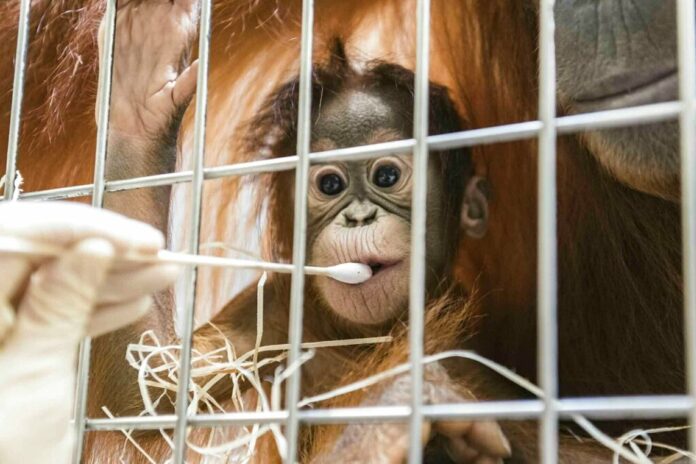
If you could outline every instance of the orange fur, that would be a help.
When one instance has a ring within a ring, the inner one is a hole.
[[[596,394],[684,393],[681,318],[681,284],[678,206],[623,188],[602,172],[575,136],[558,140],[559,222],[559,302],[560,390],[563,395]],[[474,311],[484,315],[473,344],[484,354],[533,379],[536,374],[535,322],[536,282],[536,143],[528,141],[474,147],[473,152],[477,173],[487,176],[492,186],[490,234],[481,241],[462,239],[457,260],[457,278],[467,289],[477,285],[483,296]],[[32,34],[19,164],[29,191],[91,182],[94,139],[93,105],[96,74],[96,28],[103,5],[101,1],[43,0],[33,2]],[[431,79],[449,88],[461,114],[472,128],[536,119],[536,23],[525,2],[514,0],[463,1],[433,0]],[[206,162],[210,166],[255,159],[258,154],[243,152],[246,122],[257,112],[268,92],[298,72],[300,0],[231,0],[215,3]],[[330,39],[342,36],[352,59],[358,62],[378,58],[412,68],[414,63],[415,2],[391,0],[316,1],[315,59],[324,60]],[[239,234],[235,196],[241,183],[236,179],[206,183],[201,241],[219,240]],[[18,2],[0,4],[3,39],[0,43],[0,162],[4,163]],[[263,224],[264,251],[276,250],[274,258],[287,258],[290,253],[291,207],[274,197],[268,207],[270,222]],[[198,305],[213,313],[229,299],[224,284],[233,277],[222,271],[201,271]],[[188,166],[192,140],[192,109],[188,109],[181,132],[182,169]],[[625,431],[627,424],[617,423],[610,430]],[[392,355],[402,357],[404,352],[396,348]]]

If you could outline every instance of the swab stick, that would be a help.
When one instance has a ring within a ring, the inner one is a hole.
[[[251,269],[270,272],[291,273],[295,267],[291,264],[275,263],[260,261],[188,254],[161,250],[154,256],[133,253],[124,255],[120,259],[133,262],[207,266],[228,268]],[[368,265],[360,263],[344,263],[328,267],[310,266],[304,266],[304,274],[325,276],[341,282],[353,285],[363,283],[372,277],[372,270]],[[50,257],[59,256],[64,251],[60,247],[16,237],[0,236],[0,254],[7,254]]]

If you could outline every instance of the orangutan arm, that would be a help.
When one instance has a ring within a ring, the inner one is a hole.
[[[196,0],[177,0],[173,2],[148,2],[120,1],[117,13],[108,132],[108,152],[106,160],[105,175],[107,180],[119,180],[171,172],[176,168],[177,137],[182,116],[195,91],[197,63],[187,67],[181,63],[188,62],[188,51],[196,31],[197,9]],[[105,207],[151,224],[166,233],[169,206],[170,186],[126,191],[105,196]],[[101,24],[99,37],[100,49],[103,49],[105,24]]]
[[[179,0],[168,2],[147,2],[119,0],[114,41],[113,65],[105,178],[110,181],[160,174],[175,171],[178,132],[182,116],[195,90],[197,65],[186,66],[189,48],[196,33],[197,21],[197,0]],[[177,342],[173,324],[173,296],[171,290],[157,294],[155,307],[147,316],[130,326],[95,339],[93,344],[89,404],[90,416],[99,415],[104,405],[117,415],[137,414],[143,410],[134,369],[127,365],[125,358],[128,345],[137,341],[143,332],[151,329],[163,344]],[[170,202],[170,186],[165,186],[105,194],[104,207],[155,226],[166,235]],[[103,52],[105,23],[101,23],[99,34],[99,49]],[[96,108],[97,117],[101,108]]]

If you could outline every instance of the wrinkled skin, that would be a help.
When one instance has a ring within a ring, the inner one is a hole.
[[[325,451],[312,460],[310,464],[328,464],[338,462],[377,464],[403,463],[408,460],[409,440],[408,423],[389,422],[380,424],[348,424],[332,448]],[[449,462],[478,464],[502,463],[504,458],[511,458],[511,448],[499,425],[494,420],[449,422],[451,421],[425,422],[422,431],[422,438],[424,446],[434,435],[440,435],[446,438],[445,452],[447,457],[442,456],[433,462],[441,462],[443,458]],[[450,403],[460,403],[472,400],[472,395],[459,391],[444,367],[438,364],[424,366],[424,378],[423,401],[427,404]],[[411,389],[409,373],[398,377],[388,385],[370,393],[362,402],[360,406],[391,406],[407,404],[410,399]]]
[[[358,262],[370,265],[373,269],[373,277],[363,284],[351,285],[326,278],[317,278],[317,287],[330,308],[338,311],[341,317],[362,324],[379,324],[391,319],[407,306],[410,245],[411,156],[381,158],[368,162],[359,162],[336,165],[316,165],[310,173],[310,215],[313,221],[321,221],[322,226],[311,248],[311,261],[323,267],[348,262]],[[348,189],[334,198],[328,198],[317,189],[318,178],[332,172],[341,172],[350,182]],[[400,181],[390,189],[379,188],[372,181],[372,176],[378,166],[399,166],[401,174]],[[444,257],[436,244],[441,243],[441,230],[431,227],[430,265],[433,279],[444,267]],[[434,190],[441,190],[441,182],[436,173],[435,159],[430,161],[429,173],[430,187]],[[440,195],[430,195],[430,211],[439,212]],[[319,215],[323,205],[329,214]]]
[[[373,276],[365,283],[350,286],[319,277],[308,284],[313,291],[306,300],[307,311],[303,329],[305,336],[326,339],[344,330],[360,334],[385,329],[408,309],[408,285],[412,179],[411,154],[396,154],[375,159],[311,166],[309,191],[308,263],[327,266],[348,261],[367,263],[373,267]],[[128,178],[172,170],[176,152],[175,139],[182,113],[193,93],[192,76],[195,65],[184,67],[193,11],[193,3],[159,1],[126,3],[118,12],[115,58],[127,58],[115,70],[111,106],[111,120],[106,175],[110,179]],[[317,151],[410,138],[413,121],[409,88],[403,82],[413,81],[410,71],[392,66],[385,86],[375,74],[360,75],[343,65],[344,75],[332,68],[331,81],[344,80],[338,91],[328,92],[313,120],[311,151]],[[487,198],[480,178],[468,175],[466,188],[451,189],[455,180],[458,187],[469,160],[466,152],[445,152],[450,157],[461,156],[461,165],[441,159],[440,153],[430,153],[428,168],[427,274],[429,278],[428,292],[435,292],[434,286],[447,278],[453,255],[450,225],[462,218],[464,231],[478,237],[487,228]],[[143,320],[139,325],[94,341],[90,416],[103,404],[120,415],[136,414],[141,410],[138,386],[123,365],[113,369],[112,359],[122,360],[126,344],[137,339],[148,325],[160,328],[159,338],[179,343],[167,322]],[[257,287],[253,283],[228,303],[209,324],[198,327],[192,341],[197,352],[211,352],[233,344],[238,354],[253,350],[257,339]],[[494,422],[483,428],[467,423],[434,425],[449,442],[476,457],[490,452],[507,454],[507,441]],[[273,275],[264,288],[264,323],[261,345],[276,345],[288,341],[288,303],[287,280]],[[355,351],[325,350],[303,368],[303,393],[330,388],[355,355]],[[120,212],[142,211],[146,220],[166,229],[169,194],[143,188],[138,197],[108,196],[105,206]],[[441,120],[449,116],[448,124],[460,123],[444,89],[432,91],[431,104]],[[297,101],[278,89],[272,96],[271,114],[282,113],[296,119]],[[86,445],[87,462],[103,462],[113,453],[96,438]],[[220,381],[211,387],[209,393],[228,407],[231,385]],[[341,180],[341,188],[328,194],[322,179],[329,173]],[[403,380],[382,395],[395,402],[403,398]],[[154,316],[171,314],[170,299],[161,298]],[[148,36],[162,30],[171,32],[166,42],[150,41]],[[279,121],[263,133],[263,143],[279,130]],[[172,401],[164,400],[157,405],[159,412],[172,412]],[[155,434],[141,440],[156,448],[161,442],[161,438]],[[138,73],[152,61],[158,64],[151,73]],[[336,315],[346,323],[331,327],[335,320],[326,314]],[[347,62],[344,52],[333,50],[339,61]],[[392,167],[380,180],[378,170]],[[462,399],[448,390],[446,398]],[[438,390],[439,376],[431,388]]]
[[[558,92],[561,104],[572,113],[593,112],[675,100],[678,96],[676,32],[676,2],[661,0],[558,0],[555,7]],[[638,190],[669,199],[677,199],[679,194],[679,163],[678,122],[670,122],[591,132],[584,137],[591,152],[607,171],[622,183]]]
[[[592,64],[597,57],[593,55],[587,57],[579,56],[585,52],[587,47],[578,46],[577,39],[567,41],[564,46],[562,38],[563,34],[570,34],[574,31],[574,27],[579,24],[585,24],[587,23],[582,21],[582,14],[581,9],[583,5],[579,2],[570,2],[562,0],[556,0],[560,10],[566,5],[573,5],[577,4],[578,11],[568,15],[564,18],[560,13],[558,18],[559,48],[559,80],[560,86],[559,90],[561,94],[561,100],[566,109],[570,108],[570,111],[581,111],[581,109],[574,107],[573,90],[572,83],[588,82],[588,77],[578,78],[576,76],[582,76],[582,72],[586,70],[593,69],[602,70],[606,69],[605,63],[597,62],[601,64],[593,68]],[[628,173],[633,172],[646,172],[645,169],[640,169],[641,164],[643,166],[648,165],[650,160],[665,159],[664,157],[650,156],[655,154],[655,150],[647,150],[643,153],[641,150],[645,148],[647,143],[658,139],[658,137],[652,136],[653,137],[643,136],[642,132],[635,137],[644,137],[634,142],[629,139],[626,143],[632,144],[633,149],[627,150],[626,149],[620,152],[603,149],[603,145],[598,142],[596,142],[597,147],[592,149],[594,155],[599,159],[604,160],[604,165],[608,167],[610,166],[609,160],[618,160],[614,164],[622,169],[614,169],[616,177],[625,183],[627,182],[635,188],[643,190],[651,191],[657,194],[667,196],[671,193],[664,185],[660,184],[655,185],[648,182],[642,178],[635,178],[628,176]],[[126,365],[126,368],[115,369],[113,363],[109,363],[103,362],[105,365],[101,372],[108,374],[101,377],[96,375],[92,377],[93,384],[90,387],[90,399],[95,398],[93,401],[95,414],[99,414],[98,406],[109,403],[98,401],[100,397],[99,395],[100,386],[102,390],[107,388],[112,392],[116,392],[117,395],[127,398],[137,398],[137,392],[133,395],[129,395],[129,391],[122,387],[123,381],[119,382],[120,379],[125,379],[129,370]],[[253,326],[255,313],[253,312],[255,300],[255,293],[246,301],[240,301],[240,304],[234,308],[249,309],[248,313],[252,316],[243,321],[251,320],[253,324],[248,324],[244,327],[248,329],[246,333],[241,335],[237,334],[237,341],[241,338],[243,342],[245,334],[249,340],[244,347],[240,347],[240,352],[242,352],[250,347],[253,347],[253,338],[255,326]],[[123,344],[132,340],[136,340],[136,338],[131,336],[130,338],[124,338],[125,342],[120,345],[118,345],[111,343],[102,342],[102,347],[108,350],[104,356],[100,356],[100,353],[93,357],[93,363],[99,363],[103,359],[115,360],[120,361],[123,365]],[[520,333],[520,330],[510,324],[505,325],[505,323],[496,327],[496,331],[494,332],[495,340],[498,340],[500,336],[504,342],[500,344],[503,350],[511,351],[510,347],[514,346],[511,341],[509,335],[516,335]],[[607,297],[607,293],[601,293],[604,287],[597,285],[597,282],[591,280],[589,286],[582,287],[583,292],[588,295],[594,295],[598,294],[603,297]],[[118,178],[135,177],[139,175],[145,175],[148,173],[137,170],[129,170],[127,171],[117,171],[109,174],[109,179]],[[492,250],[492,254],[495,256],[505,256],[506,252],[515,250],[515,246],[516,242],[511,241],[510,244],[502,243],[503,245],[500,250]],[[493,285],[511,284],[516,281],[516,279],[507,281],[503,279],[499,280],[495,280],[495,276],[515,274],[512,272],[508,274],[497,274],[493,273],[494,277],[492,277]],[[660,20],[656,20],[650,24],[650,27],[657,27],[661,24],[668,24],[668,30],[674,30],[673,22]],[[132,212],[134,208],[133,202],[128,202],[122,201],[120,207],[121,211]],[[159,322],[153,319],[148,325],[150,327],[167,327],[167,319]],[[596,308],[590,298],[583,300],[578,299],[580,298],[572,297],[580,303],[586,302],[591,303],[583,306],[583,309],[588,308]],[[641,50],[643,53],[646,49],[646,46],[641,46],[636,42],[640,42],[638,35],[632,35],[632,41],[635,41],[637,45],[633,50]],[[162,211],[167,209],[168,203],[168,198],[166,198],[166,202],[162,202],[156,209],[149,208],[148,211]],[[230,324],[231,327],[240,327],[240,318],[238,314],[234,314],[230,318],[234,323],[234,325]],[[496,263],[493,264],[494,271],[498,268],[505,268],[510,265],[507,259],[502,262]],[[654,0],[649,3],[660,6],[664,3],[666,8],[671,8],[670,4],[672,0],[666,0],[658,2]],[[608,303],[603,300],[597,303],[601,309],[611,309],[611,299]],[[609,2],[605,1],[600,3],[598,0],[594,2],[584,2],[590,6],[599,5],[609,5],[616,2]],[[612,145],[608,142],[619,140],[619,137],[611,134],[619,133],[622,131],[615,131],[610,134],[609,141],[604,141],[608,146]],[[592,262],[590,258],[587,260],[581,260],[577,263],[584,264],[590,263],[595,264],[601,264],[605,261],[602,259]],[[638,70],[643,69],[643,65],[647,69],[651,69],[654,63],[647,62],[639,63]],[[492,186],[499,189],[499,191],[508,190],[508,186],[504,184],[496,184]],[[672,353],[674,352],[666,350],[659,345],[655,352],[656,353]],[[566,332],[564,333],[570,337],[574,335],[585,335],[581,332]],[[282,317],[268,318],[268,320],[284,320],[288,320],[283,313]],[[336,369],[324,369],[318,371],[322,376],[326,376],[328,371]],[[477,73],[481,70],[474,63],[470,71]],[[642,344],[646,346],[650,346],[650,344],[639,338],[637,338],[638,343],[636,345]],[[596,133],[590,138],[594,137],[594,140],[601,140],[602,133]],[[643,287],[639,286],[637,288],[640,292],[641,295],[650,296],[647,292],[643,291]],[[170,308],[164,308],[159,313],[166,315],[163,317],[168,317],[169,312],[165,311]],[[599,332],[597,325],[588,324],[594,332]],[[303,375],[303,386],[309,383],[305,380],[311,377],[308,375]],[[660,298],[659,301],[668,301],[663,306],[667,306],[672,301],[666,298]],[[633,235],[631,229],[625,229],[626,234],[629,238]],[[159,20],[153,24],[156,26],[157,24],[167,24],[160,18],[155,18]],[[133,165],[125,162],[123,168],[133,169]],[[266,3],[272,6],[276,3],[275,0],[272,0],[268,2],[254,2],[257,3]],[[632,159],[635,164],[636,168],[631,170],[628,163],[631,162]],[[641,335],[649,334],[650,328],[644,331],[636,332]],[[657,44],[664,43],[664,39],[658,40],[653,38],[653,42]],[[586,235],[580,237],[583,238],[587,237],[590,239],[600,236],[598,235]],[[656,248],[665,242],[656,240],[654,241]],[[609,23],[613,20],[614,16],[609,15],[605,23]],[[156,27],[150,29],[139,30],[145,32],[157,31]],[[99,385],[94,385],[94,378],[101,380]],[[80,132],[76,132],[77,136],[69,136],[74,139],[79,139]],[[665,373],[655,370],[656,377]],[[622,56],[633,56],[635,59],[637,55],[629,55],[627,52],[622,54]],[[607,41],[611,39],[611,35],[605,33],[604,37],[607,37]],[[219,63],[233,60],[219,60],[212,60]],[[637,276],[640,271],[646,270],[640,266],[639,271],[634,272]],[[486,275],[491,275],[491,270],[490,268],[485,271]],[[627,283],[638,282],[642,282],[636,278]],[[597,249],[602,250],[606,250],[606,248],[589,248],[591,251]],[[476,2],[482,5],[493,3],[491,2]],[[669,52],[658,54],[661,56],[669,56]],[[579,63],[574,64],[573,56],[578,59]],[[67,111],[64,116],[67,118],[72,115]],[[656,300],[650,299],[645,300],[648,304]],[[258,49],[265,51],[263,47],[263,41]],[[576,460],[576,462],[591,462],[588,460]],[[153,157],[143,156],[142,158],[151,160]],[[141,332],[132,331],[131,335],[136,335]],[[240,87],[233,87],[233,90],[239,88],[243,89],[247,87],[242,86]],[[594,270],[594,267],[585,267],[586,270]],[[106,448],[100,444],[101,445],[94,448],[102,449]],[[173,36],[172,45],[178,45],[175,43],[175,38]],[[592,17],[590,12],[588,12],[586,17],[590,18]],[[510,67],[507,66],[503,66],[503,72]],[[626,80],[619,79],[618,83],[626,82]],[[518,5],[514,2],[511,2],[507,5]],[[532,55],[530,52],[528,60],[532,60]],[[571,362],[575,360],[574,356],[570,356]],[[43,85],[43,80],[37,80],[35,80]],[[120,105],[112,105],[112,109],[114,109]],[[520,214],[525,214],[526,209],[523,209]],[[614,360],[618,356],[608,356]],[[587,340],[579,337],[582,343]],[[219,137],[223,137],[225,133],[221,132]],[[472,88],[472,92],[478,90],[478,88]],[[163,81],[165,82],[171,78],[167,77]],[[524,295],[533,292],[533,289],[529,292],[524,293]],[[635,3],[640,3],[641,0],[635,0]],[[333,5],[337,5],[344,2],[337,2]],[[119,209],[118,205],[112,205],[117,209]],[[664,219],[664,216],[658,215],[656,216]],[[520,273],[521,278],[524,279],[523,273]],[[667,382],[661,382],[660,385],[669,383]],[[256,29],[253,27],[247,27],[247,29]],[[668,172],[668,169],[663,169],[663,172]],[[674,178],[674,176],[665,176],[668,178]],[[586,272],[589,274],[597,274],[593,272]],[[524,302],[519,305],[523,306],[527,303]],[[616,344],[612,345],[608,347],[616,347]],[[115,115],[112,113],[112,122]],[[628,158],[629,155],[633,156],[635,158]],[[580,176],[582,176],[587,173],[580,173]],[[617,64],[621,62],[620,60],[616,60]],[[665,292],[667,296],[672,295],[666,292]],[[477,45],[476,42],[472,42],[473,45]],[[122,108],[127,108],[127,106],[120,106]],[[641,156],[636,156],[641,153],[644,154]],[[654,173],[657,171],[651,170],[650,172]],[[561,264],[563,264],[564,260],[560,260]],[[658,296],[662,296],[662,293],[658,293]],[[634,241],[630,243],[641,243]],[[155,190],[153,189],[142,189],[145,190]],[[533,284],[527,287],[532,288]],[[579,100],[579,96],[574,98]],[[643,131],[645,131],[646,127],[643,127]],[[115,152],[110,151],[110,155]],[[266,298],[268,302],[271,298]],[[230,3],[228,2],[218,2],[221,3]],[[633,69],[632,64],[629,68]],[[222,82],[219,78],[218,83]],[[587,30],[593,30],[588,27]],[[81,68],[87,68],[85,65]],[[491,293],[500,293],[496,291]],[[581,294],[578,291],[576,295]],[[24,155],[22,158],[27,159]],[[531,248],[535,245],[532,243]],[[244,306],[240,305],[245,302]],[[532,4],[535,0],[531,0]],[[648,4],[644,2],[640,4]],[[438,26],[436,22],[434,26]],[[504,40],[502,36],[500,40]],[[590,50],[594,50],[594,48],[590,48]],[[597,56],[601,56],[600,52]],[[235,57],[239,55],[231,55]],[[503,73],[507,78],[507,74]],[[131,102],[123,102],[127,104]],[[44,164],[48,164],[44,160]],[[40,163],[36,163],[37,167]],[[655,211],[654,207],[651,211]],[[166,223],[166,221],[162,221],[162,223]],[[641,248],[633,248],[637,250]],[[651,269],[647,269],[648,273]],[[577,288],[581,288],[580,284]],[[516,305],[514,309],[518,309]],[[620,309],[624,309],[623,305]],[[654,310],[657,308],[649,308]],[[621,331],[617,331],[620,335]],[[583,354],[581,350],[579,354]],[[507,44],[507,41],[502,42]],[[671,152],[676,154],[676,151]],[[268,334],[268,329],[265,333]],[[148,49],[146,46],[144,50]],[[665,216],[668,218],[672,216]],[[493,82],[497,82],[495,79]],[[148,152],[142,152],[146,154]],[[676,159],[674,156],[672,159]],[[596,171],[592,171],[593,174]],[[118,195],[114,195],[115,198]],[[644,251],[650,251],[649,249]],[[657,271],[655,274],[659,274]],[[631,321],[634,318],[630,318]],[[613,355],[616,353],[610,353]],[[94,436],[98,436],[95,433]],[[533,442],[535,440],[529,440]],[[122,194],[120,197],[123,198]],[[116,449],[115,447],[111,449]]]
[[[311,167],[309,185],[310,261],[323,267],[348,262],[358,262],[370,265],[373,269],[373,278],[360,285],[350,285],[327,278],[317,278],[317,285],[320,295],[339,316],[358,324],[380,324],[397,316],[408,305],[408,294],[412,177],[412,158],[408,155],[384,157],[365,161],[315,165]],[[323,108],[314,132],[313,150],[325,150],[407,138],[410,121],[394,109],[404,102],[389,101],[390,98],[353,89],[332,101]],[[442,274],[445,262],[442,246],[443,229],[434,225],[443,223],[442,192],[442,179],[437,173],[437,157],[430,158],[428,173],[430,193],[428,203],[430,218],[428,255],[432,278]],[[345,189],[335,195],[327,195],[320,190],[321,180],[334,175],[341,178]],[[380,187],[375,182],[375,176],[380,168],[390,168],[399,173],[398,181],[388,187]]]

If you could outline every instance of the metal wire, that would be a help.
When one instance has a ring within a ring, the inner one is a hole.
[[[543,125],[538,137],[538,267],[537,271],[538,325],[538,347],[537,352],[539,381],[544,393],[544,411],[540,424],[539,444],[540,448],[540,462],[547,464],[556,463],[558,454],[558,414],[556,410],[556,400],[558,393],[558,378],[557,359],[558,355],[557,332],[557,248],[556,225],[556,139],[555,117],[556,105],[554,27],[554,0],[540,0],[539,5],[540,14],[539,55],[539,118]]]
[[[693,0],[677,0],[678,57],[679,61],[679,94],[683,107],[680,117],[680,141],[682,201],[682,234],[684,294],[684,317],[685,357],[688,393],[696,399],[696,246],[696,180],[696,109],[696,41],[694,17],[696,13]],[[696,450],[696,406],[690,410],[689,448],[692,452]]]
[[[422,449],[421,440],[423,415],[422,411],[423,375],[424,314],[425,294],[427,195],[428,162],[429,90],[430,0],[417,0],[417,28],[416,61],[414,92],[414,126],[413,131],[415,142],[413,154],[413,179],[412,202],[410,268],[409,279],[409,357],[411,368],[411,411],[409,427],[409,464],[418,464],[422,462]]]
[[[205,143],[208,90],[208,77],[211,31],[211,20],[212,0],[201,0],[199,48],[198,53],[199,65],[197,79],[197,91],[195,111],[192,177],[190,207],[190,224],[188,240],[188,250],[193,254],[198,254],[204,179],[203,173],[205,156]],[[176,422],[173,439],[174,443],[173,458],[174,464],[184,464],[187,445],[186,441],[188,424],[189,386],[191,375],[191,352],[193,335],[197,276],[197,266],[188,266],[186,273],[186,281],[181,342],[182,346],[179,364],[177,397],[176,402]]]
[[[682,105],[680,101],[674,101],[621,109],[567,116],[556,118],[557,133],[567,135],[589,130],[605,129],[674,120],[680,116]],[[443,150],[487,144],[518,141],[536,138],[544,124],[540,121],[530,121],[486,128],[429,136],[427,142],[430,150]],[[397,141],[311,153],[309,157],[310,163],[350,160],[368,159],[391,154],[398,154],[411,151],[415,145],[415,139],[406,139]],[[209,180],[237,176],[291,170],[296,167],[298,158],[294,155],[267,160],[263,160],[204,168],[204,179]],[[106,182],[106,192],[114,192],[191,182],[192,171],[177,172]],[[30,200],[56,200],[80,197],[90,195],[94,185],[89,184],[24,193],[19,198]]]
[[[696,247],[696,179],[696,43],[694,19],[696,13],[693,0],[678,0],[679,101],[556,118],[556,99],[553,0],[540,0],[539,43],[539,120],[433,136],[428,136],[429,0],[417,0],[416,81],[414,103],[414,137],[410,139],[310,154],[313,0],[303,0],[297,154],[276,159],[204,168],[205,140],[211,16],[211,0],[202,0],[193,166],[187,171],[106,182],[104,177],[116,8],[116,0],[108,0],[105,17],[105,40],[100,69],[99,119],[93,184],[25,193],[21,199],[50,200],[92,195],[92,205],[102,206],[104,193],[191,182],[191,228],[188,240],[190,252],[198,253],[203,181],[295,169],[296,178],[291,301],[289,367],[299,359],[301,353],[306,242],[307,172],[310,163],[362,159],[414,151],[414,182],[409,316],[410,326],[409,340],[412,383],[411,405],[307,410],[298,410],[301,382],[300,369],[289,377],[286,393],[286,410],[261,413],[187,414],[196,283],[196,268],[191,266],[187,280],[180,372],[175,414],[152,417],[127,417],[108,419],[90,419],[86,417],[90,340],[86,338],[81,347],[75,415],[76,442],[73,462],[80,463],[85,431],[165,429],[174,429],[174,464],[185,463],[187,428],[285,422],[288,445],[285,463],[296,462],[300,424],[366,423],[396,421],[410,421],[409,463],[418,463],[423,459],[420,435],[423,419],[540,419],[541,462],[552,463],[558,460],[558,420],[578,413],[592,419],[689,418],[691,424],[696,425]],[[689,395],[558,399],[556,183],[556,143],[557,135],[673,120],[679,118],[680,127],[682,190],[685,349]],[[539,146],[538,225],[538,342],[539,378],[546,397],[541,400],[531,400],[431,405],[422,405],[422,378],[425,239],[428,151],[532,139],[537,137]],[[5,198],[13,196],[29,35],[30,0],[21,0],[7,159]],[[696,452],[696,427],[689,430],[690,449]]]
[[[556,408],[561,418],[569,419],[573,414],[581,414],[590,419],[606,420],[627,419],[670,419],[687,417],[696,404],[690,396],[664,396],[657,396],[568,398],[557,400]],[[429,405],[422,405],[422,417],[429,420],[479,419],[532,420],[540,418],[544,412],[544,402],[540,400],[511,400]],[[302,423],[313,424],[373,423],[392,422],[402,422],[411,416],[411,406],[371,406],[363,407],[299,410],[298,418]],[[219,414],[198,414],[189,418],[189,425],[193,427],[226,427],[258,424],[283,423],[288,420],[288,410],[267,412],[238,412]],[[176,425],[176,415],[122,417],[111,419],[88,419],[87,429],[91,431],[107,431],[128,429],[139,430],[169,429]]]
[[[308,179],[311,125],[312,54],[314,14],[314,0],[303,0],[302,15],[298,120],[297,151],[298,157],[296,166],[295,187],[295,201],[293,239],[293,263],[295,267],[292,274],[290,304],[289,339],[290,345],[287,368],[294,368],[299,361],[301,354],[305,274],[304,269],[306,253]],[[298,446],[299,428],[298,402],[300,398],[301,370],[298,366],[288,379],[285,402],[288,413],[286,432],[286,438],[288,445],[286,454],[283,458],[286,464],[292,464],[296,462]]]
[[[111,87],[117,0],[108,0],[104,20],[104,30],[102,54],[100,58],[99,81],[99,86],[97,98],[97,133],[94,175],[94,187],[92,191],[92,207],[101,208],[103,204],[105,185],[105,162],[107,153]],[[80,345],[78,364],[77,386],[75,406],[75,432],[76,438],[73,453],[73,463],[80,464],[83,451],[88,391],[91,348],[91,337],[85,337]]]
[[[6,180],[4,188],[4,199],[9,200],[13,198],[15,191],[15,186],[16,168],[21,122],[22,107],[29,40],[29,27],[31,0],[21,0],[19,18],[12,97],[5,177]]]

